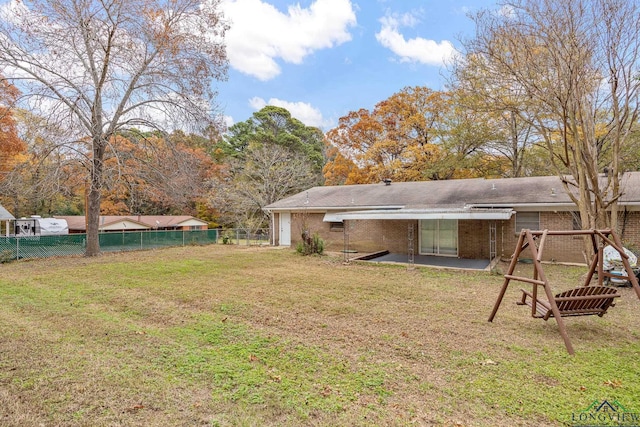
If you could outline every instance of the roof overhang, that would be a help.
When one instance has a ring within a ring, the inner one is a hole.
[[[200,226],[207,225],[209,224],[205,221],[195,218],[191,218],[184,221],[175,224],[175,226],[183,227],[184,226]]]
[[[358,211],[335,213],[326,213],[323,219],[324,222],[342,222],[345,220],[406,220],[429,219],[447,219],[470,220],[509,220],[515,211],[509,208],[499,209],[479,209],[475,208],[467,209],[408,209],[386,210],[376,210]]]
[[[16,218],[3,207],[0,204],[0,221],[11,220],[15,220]]]

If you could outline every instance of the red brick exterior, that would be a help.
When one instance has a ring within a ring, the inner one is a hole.
[[[356,220],[346,221],[345,227],[332,227],[331,223],[323,222],[324,212],[320,213],[292,213],[291,228],[291,243],[294,248],[301,239],[302,232],[305,228],[313,234],[317,233],[325,241],[325,251],[340,251],[345,249],[345,233],[348,238],[348,249],[363,253],[387,250],[393,253],[407,253],[409,246],[409,226],[413,227],[413,243],[414,253],[419,254],[419,220]],[[492,221],[474,220],[458,220],[458,256],[462,258],[483,259],[489,258],[490,245],[489,236],[489,226]],[[554,236],[547,239],[543,254],[544,261],[585,263],[583,238],[574,236]],[[496,221],[496,248],[498,256],[508,259],[514,251],[518,236],[516,229],[516,214],[509,221]],[[640,212],[630,212],[626,216],[621,216],[619,233],[625,245],[633,250],[640,248]],[[559,230],[572,230],[574,225],[571,212],[540,212],[540,229]],[[278,218],[276,213],[274,220],[277,228]],[[274,230],[277,244],[278,230]]]

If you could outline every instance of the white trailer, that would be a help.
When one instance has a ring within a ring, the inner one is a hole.
[[[14,229],[16,237],[37,236],[44,236],[67,235],[69,232],[67,221],[63,219],[49,218],[43,218],[40,216],[34,215],[29,218],[24,218],[16,219]]]

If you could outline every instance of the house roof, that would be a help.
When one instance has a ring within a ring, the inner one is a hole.
[[[99,230],[127,229],[131,230],[142,229],[153,229],[158,228],[162,229],[196,225],[206,225],[207,222],[191,216],[156,216],[136,215],[122,216],[106,215],[99,218]],[[55,216],[55,218],[64,219],[67,221],[70,230],[86,230],[86,220],[85,216]]]
[[[319,211],[351,211],[391,209],[401,209],[405,211],[435,212],[440,211],[453,212],[461,209],[502,208],[538,209],[542,207],[553,209],[570,209],[575,207],[558,176],[530,177],[498,179],[468,179],[437,181],[407,182],[354,185],[315,187],[286,198],[265,207],[268,211],[312,210]],[[628,172],[621,179],[622,192],[620,204],[640,207],[640,172]]]
[[[0,221],[10,220],[14,220],[15,218],[12,214],[7,211],[1,204],[0,206]]]

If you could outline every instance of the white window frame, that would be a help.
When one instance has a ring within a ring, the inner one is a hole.
[[[440,235],[440,219],[436,219],[428,221],[437,221],[436,238],[438,246],[437,253],[423,252],[422,243],[422,222],[426,220],[419,220],[419,243],[418,250],[419,254],[424,255],[434,256],[449,257],[458,257],[460,248],[459,233],[459,221],[456,219],[446,221],[454,221],[455,225],[455,229],[456,253],[452,254],[441,253],[440,250],[439,233]]]

